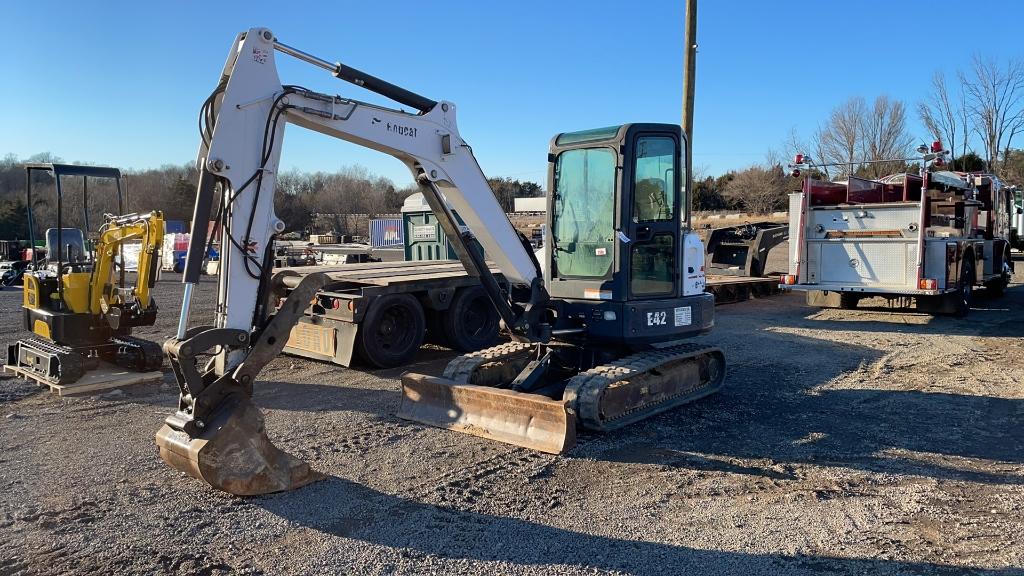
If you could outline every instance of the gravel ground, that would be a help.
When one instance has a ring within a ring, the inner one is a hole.
[[[280,356],[263,372],[256,394],[274,441],[330,476],[326,481],[289,493],[253,498],[228,497],[166,467],[158,457],[152,437],[177,400],[173,380],[80,398],[59,398],[8,376],[0,380],[0,574],[68,573],[271,574],[353,573],[360,574],[666,574],[696,572],[707,574],[1024,574],[1024,387],[1024,273],[999,300],[979,300],[967,321],[886,310],[822,311],[806,307],[798,294],[718,307],[718,326],[705,340],[723,347],[730,363],[726,389],[713,397],[607,436],[584,435],[570,456],[556,457],[401,421],[392,415],[398,405],[399,371],[356,370]],[[138,334],[159,341],[174,331],[181,284],[166,278],[156,292],[164,307],[157,326]],[[0,291],[1,344],[20,338],[20,291]],[[427,348],[410,370],[439,374],[451,353]],[[212,281],[200,293],[197,317],[211,314]]]

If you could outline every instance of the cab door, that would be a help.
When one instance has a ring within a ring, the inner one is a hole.
[[[653,299],[674,297],[680,293],[678,266],[680,261],[680,158],[680,138],[677,132],[641,131],[626,140],[623,190],[627,195],[628,218],[626,222],[627,236],[627,292],[629,300]]]

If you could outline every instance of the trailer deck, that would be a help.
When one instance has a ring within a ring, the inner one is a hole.
[[[295,280],[287,280],[285,285],[296,285],[302,275],[318,272],[326,273],[334,281],[326,287],[324,292],[337,292],[362,286],[371,286],[383,288],[411,288],[426,289],[438,285],[445,285],[446,281],[469,278],[462,264],[458,261],[444,261],[390,262],[379,262],[330,266],[306,266],[293,269],[298,275]],[[779,293],[779,274],[772,274],[762,277],[740,276],[720,274],[707,274],[706,290],[715,295],[717,304],[738,302],[753,296],[760,297]],[[492,273],[500,274],[498,268],[491,266]]]
[[[497,341],[499,324],[497,316],[477,280],[468,274],[461,262],[454,260],[380,262],[278,269],[284,288],[294,288],[305,275],[318,272],[325,274],[332,280],[321,289],[307,313],[292,330],[284,353],[350,366],[358,354],[365,362],[378,367],[388,367],[408,363],[425,341],[465,352],[483,348]],[[712,274],[707,276],[706,290],[715,295],[717,304],[733,303],[779,293],[778,276],[758,277]],[[505,280],[492,264],[491,269],[501,283]]]

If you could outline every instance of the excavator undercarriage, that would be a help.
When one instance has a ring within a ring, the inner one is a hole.
[[[408,373],[402,376],[402,400],[398,414],[401,418],[450,429],[554,454],[564,453],[575,445],[577,427],[594,432],[610,431],[707,396],[720,388],[724,382],[725,362],[723,353],[717,348],[692,344],[683,344],[633,353],[583,370],[567,369],[554,382],[539,382],[524,387],[528,367],[534,363],[549,362],[565,347],[513,342],[461,356],[451,361],[440,378]]]

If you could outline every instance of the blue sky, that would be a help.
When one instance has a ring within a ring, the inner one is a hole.
[[[488,175],[545,181],[547,142],[554,133],[637,121],[678,122],[681,114],[683,2],[566,1],[562,2],[253,2],[12,2],[4,4],[6,48],[0,55],[4,107],[0,108],[0,154],[29,155],[47,150],[67,160],[137,168],[183,163],[195,158],[198,108],[215,84],[235,33],[253,26],[269,26],[281,41],[331,61],[338,60],[434,99],[448,99],[460,105],[460,129]],[[699,8],[699,46],[694,147],[695,163],[714,175],[762,160],[768,147],[780,148],[791,129],[808,136],[835,105],[856,94],[871,99],[882,92],[913,105],[927,93],[932,72],[968,66],[973,52],[1002,59],[1021,56],[1024,3],[1013,1],[855,1],[784,2],[703,0]],[[412,180],[396,160],[292,126],[287,132],[281,167],[329,171],[357,163],[404,186]],[[278,59],[282,82],[379,103],[382,99],[282,55]],[[911,133],[921,141],[929,138],[912,113]]]

